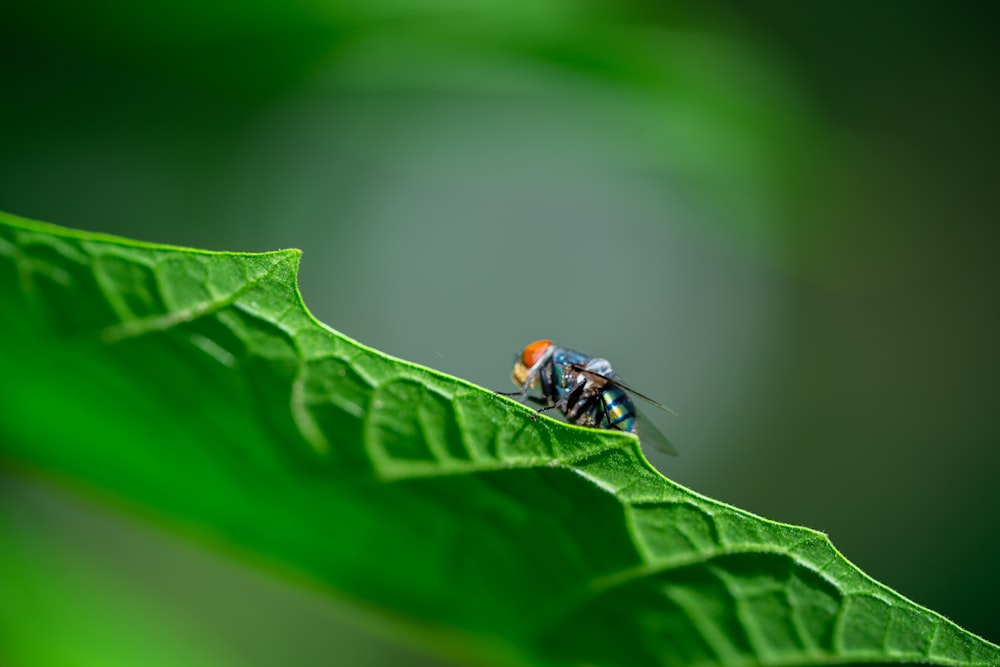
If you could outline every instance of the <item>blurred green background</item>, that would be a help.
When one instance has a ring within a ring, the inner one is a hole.
[[[0,8],[0,209],[35,219],[157,242],[224,250],[304,249],[300,289],[317,318],[372,347],[504,391],[515,354],[526,342],[543,337],[612,361],[625,380],[679,412],[658,421],[682,456],[649,456],[669,477],[701,493],[771,518],[823,530],[847,557],[876,579],[996,643],[1000,489],[998,238],[998,9],[974,5],[779,2],[363,1],[82,3],[9,0]],[[209,664],[326,664],[331,655],[352,656],[345,664],[397,664],[400,650],[383,642],[374,619],[359,623],[342,605],[180,541],[68,493],[14,478],[8,465],[2,478],[3,524],[24,553],[74,553],[50,568],[115,595],[80,592],[78,599],[107,607],[108,624],[129,623],[137,645],[185,645]],[[41,593],[38,614],[58,614],[58,597],[46,608]],[[106,630],[76,629],[97,645]]]

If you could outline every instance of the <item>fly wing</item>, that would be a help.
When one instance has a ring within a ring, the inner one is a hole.
[[[584,366],[572,363],[568,365],[574,370],[588,377],[593,381],[599,384],[609,383],[622,389],[629,393],[639,397],[656,407],[672,414],[676,415],[676,412],[651,398],[633,389],[624,383],[618,378],[605,375],[589,370]]]
[[[637,419],[637,434],[642,442],[653,446],[660,451],[671,456],[677,456],[678,452],[669,440],[639,408],[635,407]]]
[[[678,454],[671,442],[659,430],[654,424],[638,407],[634,405],[638,422],[637,433],[642,441],[655,447],[662,452],[674,456]],[[611,377],[589,370],[583,365],[572,363],[568,365],[574,370],[599,385],[610,384],[619,387],[629,393],[639,397],[653,405],[672,414],[676,414],[674,411],[645,395],[629,387],[616,377]]]
[[[626,385],[617,378],[612,379],[608,378],[609,381],[630,393],[641,398],[652,405],[671,414],[676,415],[676,412],[651,398],[637,391]]]

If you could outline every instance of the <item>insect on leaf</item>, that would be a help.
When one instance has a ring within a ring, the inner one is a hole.
[[[374,610],[400,631],[397,641],[411,641],[468,663],[496,665],[722,665],[810,665],[893,662],[962,666],[1000,665],[1000,649],[872,580],[844,559],[821,533],[766,520],[680,487],[650,467],[633,435],[531,419],[532,410],[469,383],[377,352],[317,322],[303,306],[295,281],[300,252],[218,253],[147,244],[0,215],[0,349],[4,350],[0,391],[0,460],[18,462],[11,474],[31,469],[120,500],[177,531],[300,574],[368,615]],[[13,637],[19,647],[66,638],[57,626]],[[4,604],[18,610],[35,598],[29,589],[5,585]]]

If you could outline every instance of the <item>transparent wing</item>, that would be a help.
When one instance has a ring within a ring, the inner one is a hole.
[[[669,440],[638,407],[634,405],[638,424],[637,430],[640,440],[653,446],[664,453],[674,456],[678,455],[677,451]],[[617,378],[613,378],[587,369],[581,364],[569,364],[573,370],[588,377],[599,384],[607,383],[618,387],[633,395],[643,399],[654,406],[675,415],[674,411],[658,402],[626,385]]]
[[[630,387],[616,377],[613,378],[587,369],[586,367],[579,364],[572,363],[568,365],[574,370],[592,379],[599,380],[599,384],[608,383],[621,388],[629,393],[639,397],[656,407],[672,414],[676,415],[676,412],[642,393]]]
[[[637,425],[636,430],[641,442],[652,446],[664,453],[673,456],[677,456],[678,452],[669,440],[639,408],[635,406],[637,421]]]

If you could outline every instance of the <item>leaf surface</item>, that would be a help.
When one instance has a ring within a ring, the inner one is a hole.
[[[869,579],[841,556],[821,533],[765,520],[675,485],[650,467],[633,436],[564,425],[472,384],[377,353],[320,324],[304,308],[295,281],[300,252],[216,253],[160,246],[68,230],[5,215],[0,217],[0,338],[4,350],[0,402],[0,454],[49,473],[104,489],[170,522],[302,575],[335,593],[396,617],[444,650],[494,664],[575,665],[813,665],[855,662],[920,662],[944,665],[1000,665],[1000,649]]]

